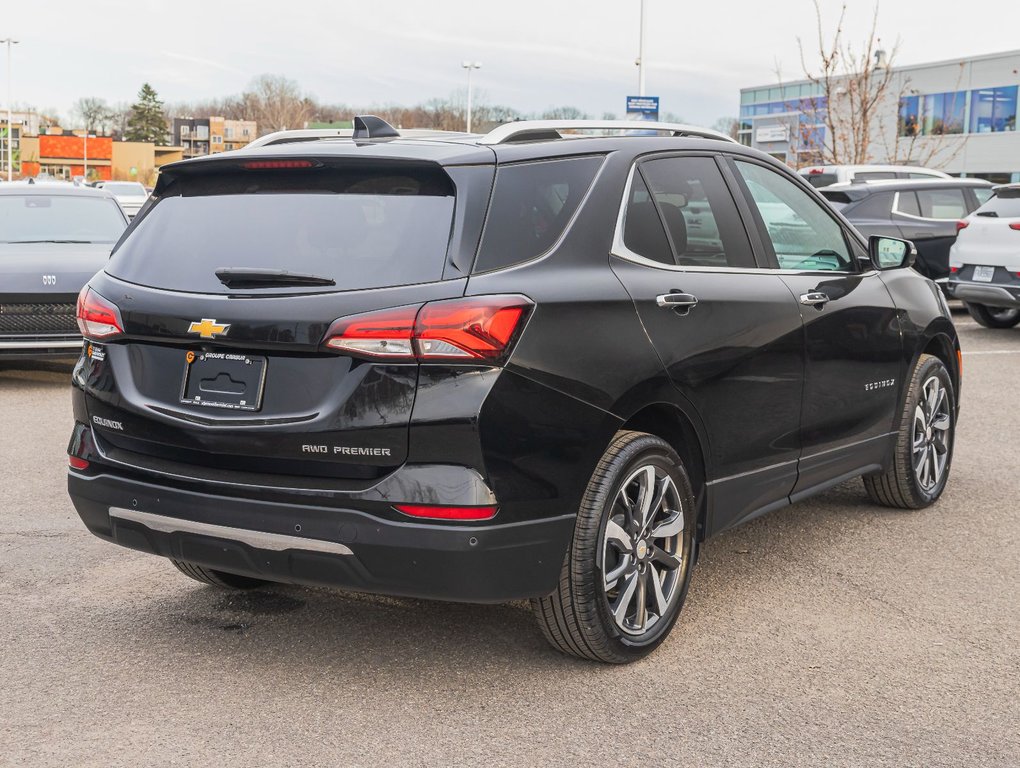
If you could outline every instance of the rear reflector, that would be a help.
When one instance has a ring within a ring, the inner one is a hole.
[[[79,328],[83,336],[90,339],[103,339],[123,333],[123,325],[118,308],[86,285],[81,291],[78,297],[76,311],[76,317]]]
[[[532,305],[530,299],[517,295],[496,295],[429,302],[422,306],[409,306],[366,313],[338,319],[331,325],[324,339],[324,347],[370,358],[425,362],[439,361],[481,362],[498,364],[506,359]]]
[[[82,470],[86,469],[90,466],[90,462],[75,456],[68,456],[68,464],[73,469]]]
[[[309,160],[265,160],[263,161],[251,161],[243,163],[242,168],[249,170],[293,169],[314,168],[317,164]]]
[[[469,507],[399,504],[393,507],[402,513],[413,517],[431,519],[454,520],[487,520],[493,518],[499,508],[495,506],[475,506]]]
[[[959,232],[963,229],[967,228],[969,226],[969,222],[965,220],[961,220],[956,222],[956,231]]]

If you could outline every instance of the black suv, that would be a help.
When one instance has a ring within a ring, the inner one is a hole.
[[[947,178],[943,179],[884,180],[830,186],[820,190],[821,194],[866,237],[876,235],[907,239],[914,243],[917,253],[915,268],[924,275],[937,282],[945,293],[950,272],[949,251],[957,236],[959,222],[993,196],[993,186],[988,180]]]
[[[79,299],[78,317],[87,342],[75,370],[68,492],[87,527],[101,538],[169,558],[187,575],[213,585],[245,589],[268,581],[340,586],[369,592],[477,602],[531,598],[546,638],[563,652],[611,663],[637,659],[661,643],[678,617],[701,543],[716,533],[860,475],[875,503],[917,509],[938,499],[949,475],[960,378],[959,345],[945,302],[934,284],[910,269],[910,243],[884,237],[865,242],[806,182],[775,161],[712,132],[664,124],[507,123],[486,136],[403,137],[375,118],[358,118],[353,137],[328,139],[304,132],[269,136],[248,149],[165,166],[153,196]],[[586,136],[569,130],[611,129],[616,135]]]

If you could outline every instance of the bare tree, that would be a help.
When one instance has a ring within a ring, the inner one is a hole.
[[[73,104],[72,112],[76,119],[80,120],[87,132],[95,132],[101,135],[107,135],[113,122],[114,115],[113,111],[103,99],[95,97],[84,97],[79,99]]]
[[[260,135],[286,129],[302,128],[314,112],[314,102],[302,94],[296,82],[280,75],[264,74],[254,80],[249,89],[239,97],[239,106],[246,119],[256,120],[258,131]]]
[[[734,139],[738,139],[739,122],[737,118],[731,117],[720,117],[715,120],[711,128]]]
[[[830,39],[826,40],[819,1],[813,0],[816,16],[819,71],[813,71],[806,65],[803,42],[798,38],[802,66],[808,80],[815,85],[820,95],[808,104],[804,112],[821,117],[826,130],[821,142],[813,141],[822,161],[833,164],[862,164],[870,161],[872,137],[878,131],[877,118],[884,103],[889,99],[893,76],[891,65],[898,51],[898,43],[888,52],[883,51],[877,33],[879,5],[875,5],[869,34],[859,48],[844,39],[844,28],[847,6],[843,2],[835,31]],[[801,136],[803,142],[813,137]]]

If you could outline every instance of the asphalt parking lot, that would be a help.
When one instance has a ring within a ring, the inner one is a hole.
[[[711,540],[704,550],[680,624],[660,651],[629,668],[604,667],[567,659],[547,647],[526,605],[470,606],[390,599],[291,586],[235,595],[195,584],[160,559],[116,547],[88,535],[65,494],[65,450],[71,422],[67,366],[0,364],[0,693],[0,764],[7,765],[782,765],[1017,765],[1020,760],[1020,401],[1020,330],[988,331],[957,313],[965,354],[963,407],[950,486],[935,508],[906,513],[870,506],[858,480]]]

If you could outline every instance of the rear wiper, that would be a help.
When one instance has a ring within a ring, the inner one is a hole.
[[[36,240],[27,240],[3,241],[10,244],[22,244],[45,243],[70,244],[90,244],[94,241],[87,240],[69,239],[40,239]]]
[[[262,287],[295,285],[318,286],[335,286],[335,280],[320,276],[292,273],[285,270],[246,268],[220,268],[215,273],[218,279],[227,287],[234,288]]]
[[[982,217],[991,217],[998,218],[997,212],[993,211],[987,211],[983,212],[978,212],[974,215]]]

